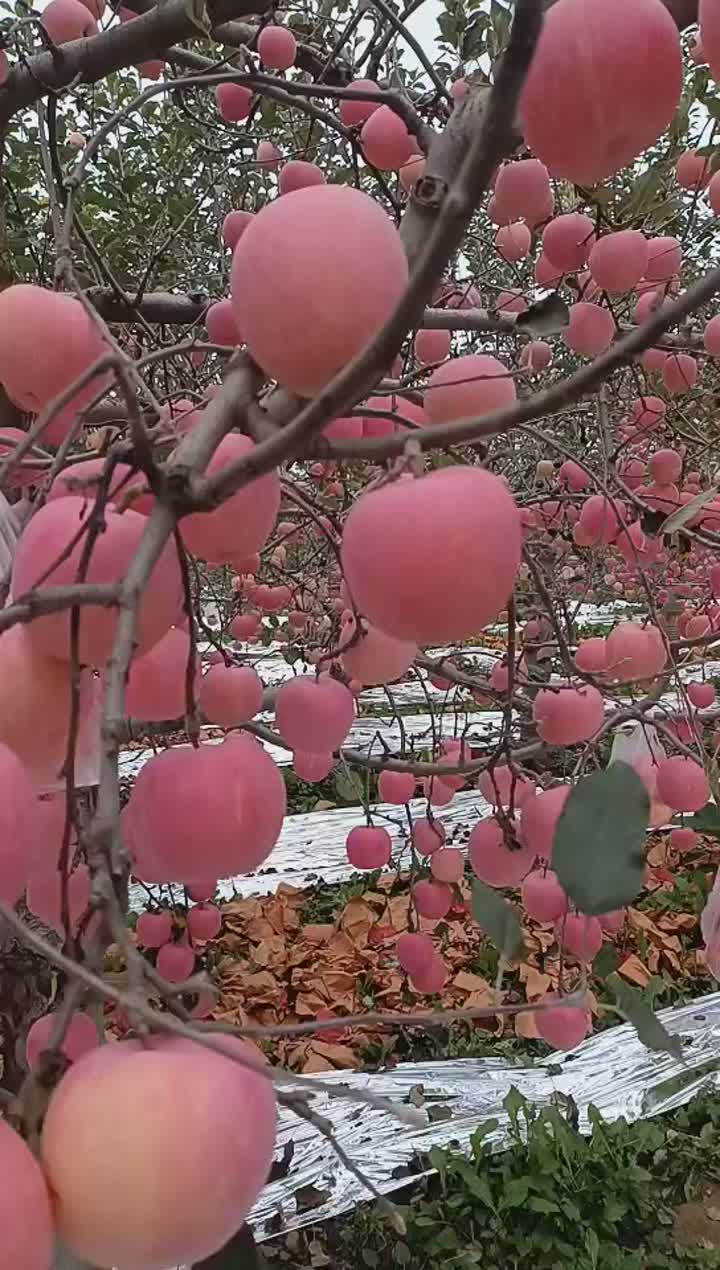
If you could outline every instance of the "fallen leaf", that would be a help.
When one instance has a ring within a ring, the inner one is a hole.
[[[316,993],[303,992],[298,994],[295,1001],[295,1008],[298,1016],[312,1018],[317,1017],[320,1012],[326,1008],[327,1004],[324,998]]]
[[[275,931],[271,923],[262,915],[259,914],[248,921],[245,927],[245,933],[248,939],[254,943],[258,943],[264,940],[275,936]]]
[[[327,946],[329,953],[334,957],[339,957],[346,956],[354,958],[357,951],[355,945],[352,940],[345,931],[337,930],[333,935]]]
[[[332,1063],[313,1052],[311,1052],[301,1064],[292,1064],[296,1066],[300,1065],[300,1069],[303,1074],[330,1072],[336,1070]]]
[[[525,985],[525,989],[528,1000],[533,1000],[544,995],[550,989],[551,983],[551,978],[548,974],[541,972],[531,965],[524,963],[520,968],[520,976]]]
[[[665,930],[674,930],[687,931],[696,929],[698,924],[698,919],[695,914],[685,913],[667,913],[658,918],[658,926]]]
[[[514,1026],[516,1034],[525,1039],[539,1039],[539,1034],[536,1026],[534,1013],[530,1011],[524,1011],[515,1016],[514,1021]]]
[[[253,959],[257,965],[267,969],[272,969],[282,966],[287,958],[287,949],[285,940],[280,936],[275,935],[270,938],[262,940],[257,946],[253,954]]]
[[[618,967],[617,973],[630,982],[640,987],[646,986],[652,976],[650,972],[640,958],[633,954],[626,958],[624,962]]]
[[[350,1047],[345,1045],[314,1040],[310,1047],[310,1052],[315,1054],[331,1063],[335,1066],[343,1069],[360,1067],[359,1060]]]
[[[327,942],[332,936],[335,928],[332,924],[312,924],[302,927],[302,938],[314,944],[319,944]]]
[[[454,978],[452,982],[452,986],[463,992],[469,993],[473,992],[490,993],[491,989],[489,983],[483,977],[473,973],[465,971],[460,971]]]

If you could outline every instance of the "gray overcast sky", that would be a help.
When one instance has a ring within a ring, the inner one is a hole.
[[[416,13],[411,16],[406,25],[413,35],[418,39],[429,56],[433,56],[433,46],[438,34],[437,17],[442,8],[439,0],[425,0],[425,2]]]

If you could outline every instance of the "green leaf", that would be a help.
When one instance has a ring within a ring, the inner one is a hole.
[[[474,919],[505,957],[511,960],[519,957],[523,951],[523,939],[522,932],[515,909],[494,890],[479,881],[474,881],[471,905]]]
[[[260,1264],[252,1230],[248,1225],[244,1224],[221,1249],[209,1257],[193,1264],[193,1270],[260,1270]]]
[[[660,526],[659,534],[670,534],[680,529],[696,516],[699,511],[717,497],[717,487],[714,483],[711,488],[703,491],[668,516]]]
[[[477,1173],[470,1163],[464,1160],[457,1160],[455,1164],[455,1169],[460,1176],[464,1185],[473,1197],[481,1201],[488,1207],[494,1211],[495,1206],[488,1180],[485,1176]]]
[[[606,979],[609,974],[616,970],[619,962],[619,955],[617,950],[612,943],[607,943],[602,945],[600,950],[594,959],[592,965],[592,972],[595,977],[602,979]]]
[[[621,214],[626,221],[640,218],[649,208],[662,187],[664,179],[664,174],[661,165],[652,165],[634,182],[632,193],[621,209]]]
[[[618,1008],[623,1015],[635,1028],[639,1038],[648,1049],[657,1052],[666,1052],[679,1060],[682,1056],[682,1043],[680,1037],[670,1035],[644,999],[641,993],[627,984],[616,974],[612,974],[607,981],[607,985],[615,997]]]
[[[547,1214],[556,1213],[560,1211],[557,1204],[542,1197],[538,1196],[530,1196],[527,1202],[527,1207],[532,1211],[542,1214]]]
[[[524,1204],[527,1198],[529,1189],[529,1184],[527,1178],[520,1177],[511,1179],[504,1188],[502,1193],[500,1205],[501,1209],[518,1207]]]
[[[527,1106],[526,1100],[516,1087],[513,1084],[508,1091],[503,1101],[503,1106],[507,1113],[513,1125],[516,1126],[520,1115],[526,1110]]]
[[[600,1248],[600,1242],[596,1232],[592,1229],[588,1229],[585,1234],[585,1244],[591,1259],[591,1264],[594,1269],[597,1265],[599,1260],[597,1260]]]
[[[649,797],[644,784],[631,766],[619,761],[579,781],[567,799],[556,828],[552,856],[553,865],[562,886],[581,912],[592,915],[609,912],[632,902],[642,888],[645,857],[645,842],[649,813]]]
[[[698,832],[705,833],[720,837],[720,809],[713,803],[709,803],[703,808],[685,820],[686,824]]]
[[[479,1126],[473,1133],[470,1141],[473,1154],[475,1158],[481,1157],[486,1149],[485,1139],[496,1131],[499,1125],[499,1120],[496,1118],[490,1118]]]

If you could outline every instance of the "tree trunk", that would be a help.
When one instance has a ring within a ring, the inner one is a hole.
[[[31,1024],[48,1010],[56,990],[56,974],[44,959],[24,946],[3,923],[0,927],[0,1082],[9,1093],[17,1093],[27,1073],[24,1058],[25,1037]],[[59,937],[30,914],[25,914],[28,925],[41,928],[44,936],[53,943],[59,944]]]

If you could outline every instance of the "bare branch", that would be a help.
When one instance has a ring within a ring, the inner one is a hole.
[[[467,419],[414,431],[413,438],[425,450],[472,442],[512,430],[515,426],[557,413],[598,389],[615,370],[633,360],[637,355],[655,344],[657,338],[683,318],[698,309],[720,290],[720,268],[710,271],[673,301],[655,312],[642,324],[611,346],[608,351],[580,370],[549,388],[517,402],[505,409],[493,411],[479,419]],[[328,453],[335,457],[381,460],[402,454],[407,439],[402,433],[382,438],[328,443]]]
[[[43,52],[12,68],[0,92],[0,130],[17,111],[29,106],[51,91],[61,89],[75,82],[93,83],[122,68],[164,54],[173,43],[188,39],[198,39],[199,30],[192,20],[185,0],[166,0],[137,19],[113,27],[95,36],[69,42],[55,50]],[[264,12],[266,7],[261,0],[210,0],[208,7],[210,20],[214,26],[229,19]]]

